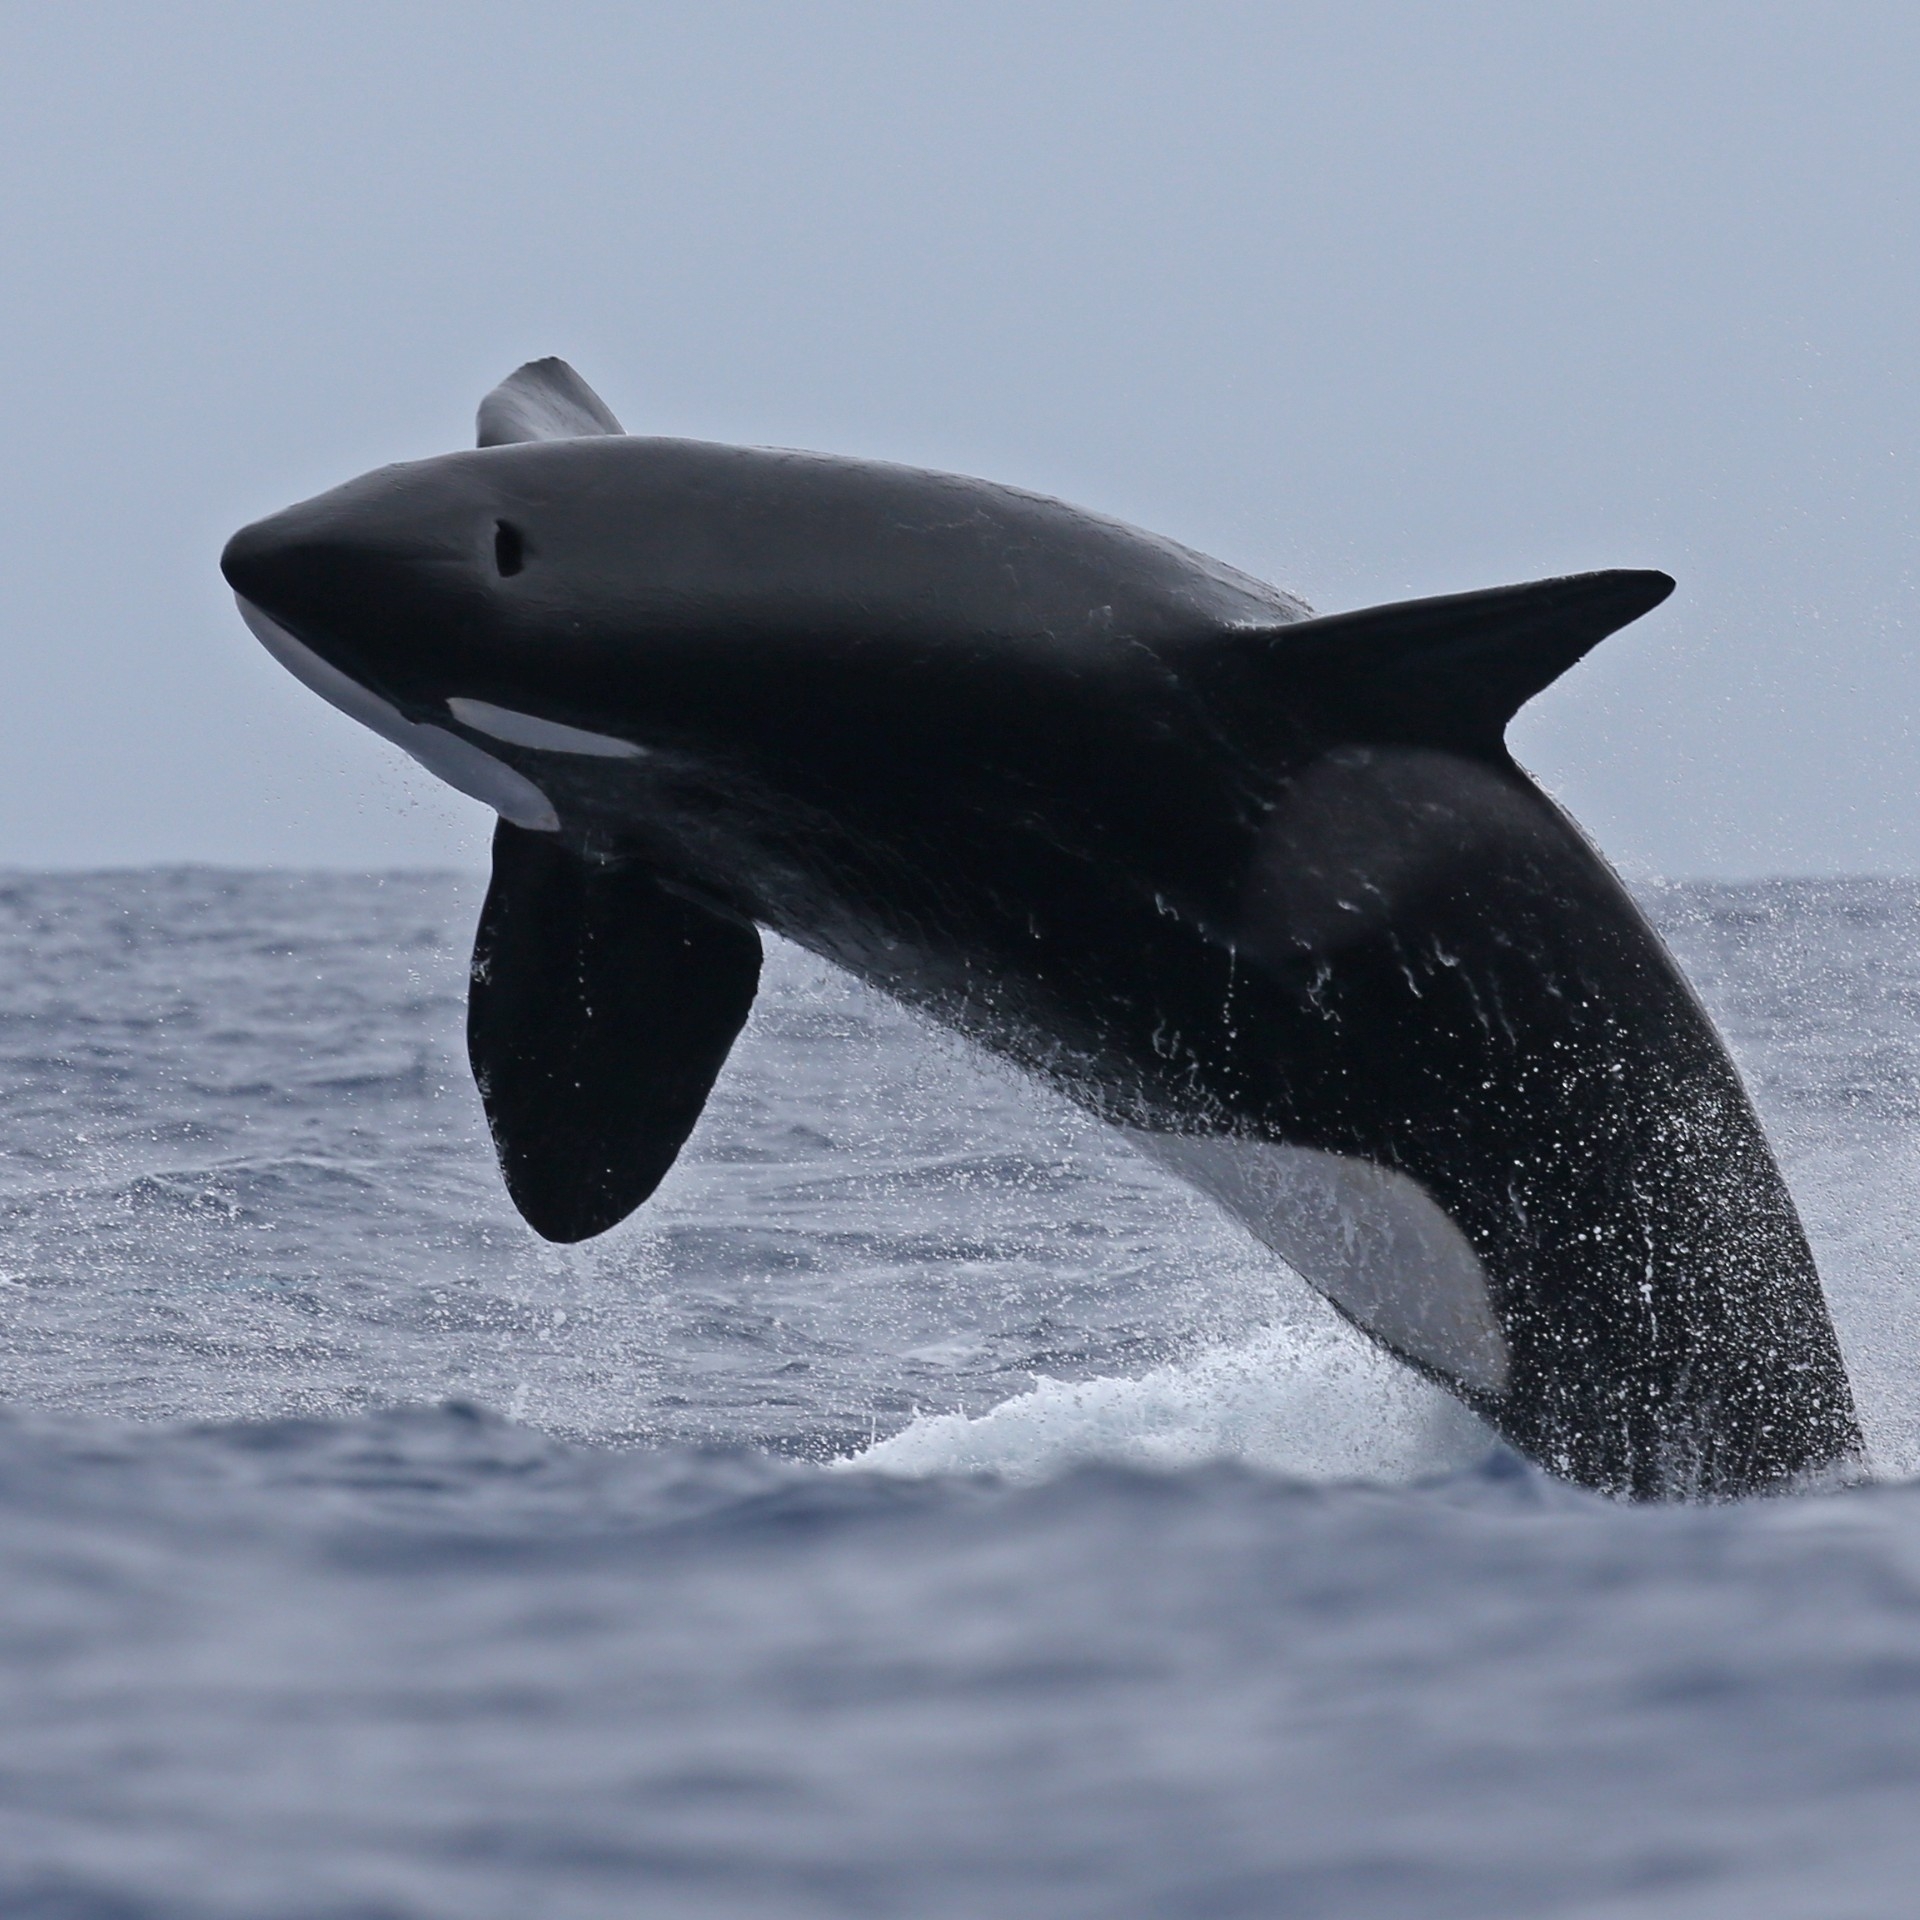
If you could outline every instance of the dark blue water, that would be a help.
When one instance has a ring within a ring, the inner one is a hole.
[[[1920,1901],[1920,1327],[1913,1308],[1920,1135],[1920,885],[1866,882],[1663,890],[1652,904],[1733,1037],[1814,1233],[1876,1453],[1876,1486],[1712,1510],[1631,1510],[1566,1490],[1495,1450],[1475,1423],[1365,1347],[1234,1229],[1085,1121],[788,952],[685,1162],[642,1218],[581,1250],[535,1242],[501,1198],[460,1054],[460,997],[477,881],[182,872],[24,878],[0,886],[0,1353],[0,1915],[125,1920],[636,1916],[1897,1916]]]

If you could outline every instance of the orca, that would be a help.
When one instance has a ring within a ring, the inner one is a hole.
[[[651,1195],[688,1136],[756,994],[763,928],[799,943],[1058,1087],[1223,1205],[1372,1339],[1461,1398],[1522,1453],[1579,1485],[1626,1497],[1731,1497],[1856,1471],[1863,1442],[1809,1244],[1734,1065],[1692,989],[1608,865],[1503,744],[1515,710],[1673,588],[1661,572],[1607,571],[1331,615],[1174,542],[1009,486],[864,460],[629,435],[568,365],[528,363],[484,400],[477,448],[383,468],[236,533],[221,563],[251,629],[296,676],[500,815],[472,967],[468,1049],[509,1191],[532,1228],[558,1242],[602,1233]]]

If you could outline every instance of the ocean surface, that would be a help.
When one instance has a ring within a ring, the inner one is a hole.
[[[1051,1916],[1894,1920],[1920,1905],[1920,882],[1665,887],[1648,902],[1732,1039],[1813,1234],[1875,1455],[1872,1485],[1711,1509],[1629,1509],[1551,1482],[1347,1330],[1249,1239],[1093,1124],[795,951],[777,950],[752,1023],[682,1164],[639,1218],[584,1248],[540,1244],[503,1199],[462,1055],[462,987],[479,879],[176,870],[0,879],[0,1914],[7,1920],[537,1920]]]

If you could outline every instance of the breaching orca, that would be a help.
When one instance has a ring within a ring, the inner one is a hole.
[[[1009,487],[867,461],[630,436],[566,364],[524,366],[481,405],[479,449],[382,469],[236,534],[222,563],[252,630],[296,676],[501,815],[472,969],[469,1050],[510,1192],[540,1234],[567,1242],[604,1231],[650,1195],[691,1130],[754,997],[765,927],[823,955],[1058,1085],[1222,1203],[1376,1341],[1459,1395],[1525,1454],[1583,1485],[1630,1496],[1736,1496],[1856,1462],[1862,1443],[1810,1249],[1735,1070],[1687,982],[1611,871],[1502,744],[1519,705],[1672,589],[1663,573],[1611,571],[1316,618],[1296,599],[1168,541]]]

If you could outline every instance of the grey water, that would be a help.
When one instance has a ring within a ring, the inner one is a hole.
[[[1913,1912],[1920,1853],[1920,883],[1863,881],[1656,888],[1647,901],[1731,1038],[1814,1236],[1874,1452],[1871,1485],[1715,1508],[1632,1509],[1567,1489],[1504,1453],[1455,1405],[1375,1354],[1248,1239],[1097,1126],[794,951],[776,951],[755,1017],[681,1166],[637,1219],[582,1249],[538,1243],[503,1200],[461,1055],[462,992],[477,878],[160,871],[0,879],[0,1915],[59,1920],[595,1920],[602,1916],[1685,1916],[1838,1920]]]

